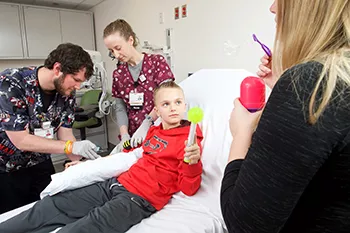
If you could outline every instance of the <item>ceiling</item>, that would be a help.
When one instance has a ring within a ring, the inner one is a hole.
[[[0,2],[6,2],[17,3],[33,5],[46,6],[61,8],[73,9],[80,10],[88,10],[92,8],[94,6],[100,3],[105,0],[0,0]]]

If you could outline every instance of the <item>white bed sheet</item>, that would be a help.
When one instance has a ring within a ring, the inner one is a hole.
[[[172,233],[176,233],[180,232],[185,233],[201,233],[205,232],[216,233],[227,233],[226,228],[219,217],[212,214],[207,207],[195,202],[186,196],[181,194],[176,194],[170,202],[161,211],[154,214],[149,218],[144,220],[139,224],[131,228],[127,233],[165,233],[163,232]],[[32,203],[8,212],[0,216],[0,223],[32,207],[36,203]],[[51,233],[56,233],[59,229],[57,229]]]
[[[160,211],[131,228],[127,233],[159,233],[170,232],[195,233],[204,232],[223,233],[227,232],[221,213],[220,206],[220,189],[223,172],[227,162],[230,144],[232,137],[229,131],[229,127],[228,122],[233,105],[233,100],[239,96],[239,89],[241,81],[246,77],[252,74],[244,70],[220,69],[206,70],[198,71],[180,84],[185,91],[186,101],[188,104],[188,108],[198,106],[202,108],[204,112],[204,116],[203,120],[200,124],[204,135],[202,160],[203,164],[203,171],[201,188],[194,196],[188,197],[181,193],[175,194],[170,202]],[[4,221],[9,218],[31,207],[33,204],[28,205],[11,211],[0,216],[0,222]]]

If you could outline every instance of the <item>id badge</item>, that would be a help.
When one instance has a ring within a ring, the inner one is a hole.
[[[50,139],[53,139],[54,137],[54,129],[55,128],[51,127],[51,122],[47,121],[48,122],[42,122],[41,127],[42,128],[35,128],[34,131],[34,135]]]
[[[142,109],[144,101],[144,93],[133,93],[135,92],[131,93],[130,91],[129,96],[129,103],[131,108],[135,110],[137,110]]]
[[[55,128],[51,127],[47,129],[38,128],[34,129],[34,135],[50,139],[53,139],[54,137],[54,129]]]

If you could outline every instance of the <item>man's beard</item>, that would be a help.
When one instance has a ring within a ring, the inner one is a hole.
[[[73,91],[67,95],[66,93],[67,89],[64,89],[63,85],[64,79],[65,81],[65,76],[62,74],[61,76],[54,80],[54,85],[57,92],[63,96],[67,96],[71,95],[74,91]]]

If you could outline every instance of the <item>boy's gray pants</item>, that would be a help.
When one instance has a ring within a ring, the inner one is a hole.
[[[64,192],[51,197],[46,197],[39,201],[30,209],[0,224],[0,233],[48,233],[59,227],[63,227],[57,232],[62,233],[117,233],[125,232],[134,225],[138,223],[143,219],[148,217],[157,210],[148,202],[139,196],[128,192],[114,177],[104,182],[96,183],[92,185],[71,191]]]

